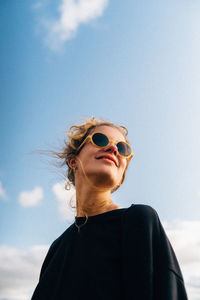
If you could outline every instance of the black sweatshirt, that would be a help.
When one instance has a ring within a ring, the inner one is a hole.
[[[79,233],[74,223],[58,238],[54,241],[49,250],[42,266],[39,282],[32,297],[32,300],[85,300],[89,299],[100,300],[187,300],[187,297],[181,272],[174,252],[161,224],[156,211],[149,206],[143,205],[132,205],[128,208],[123,208],[110,211],[94,216],[90,216],[86,224],[82,226]],[[77,225],[85,223],[85,217],[77,217]]]

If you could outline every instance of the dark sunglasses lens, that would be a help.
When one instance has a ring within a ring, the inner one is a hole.
[[[101,133],[95,133],[92,137],[93,142],[98,146],[103,147],[107,146],[109,142],[108,138],[103,134]]]
[[[122,142],[119,142],[117,145],[118,150],[119,154],[120,154],[126,157],[127,155],[127,157],[131,154],[131,150],[130,146],[126,143]]]

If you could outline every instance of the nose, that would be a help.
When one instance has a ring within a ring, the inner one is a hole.
[[[110,153],[116,155],[118,154],[118,150],[116,145],[114,144],[110,144],[109,146],[105,148],[105,151]]]

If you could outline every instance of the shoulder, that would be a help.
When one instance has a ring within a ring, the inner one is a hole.
[[[42,265],[41,271],[40,274],[40,278],[42,277],[46,270],[49,264],[52,260],[53,257],[57,256],[60,252],[65,250],[65,246],[64,248],[63,245],[68,244],[69,244],[69,242],[73,228],[73,224],[69,227],[55,240],[54,241],[51,245],[48,251],[44,261]]]
[[[129,228],[130,230],[134,229],[135,230],[139,230],[151,232],[154,231],[160,231],[160,221],[157,213],[155,209],[150,206],[146,205],[138,204],[132,204],[130,207],[125,210],[122,221],[125,228]]]
[[[48,251],[47,254],[46,258],[51,258],[60,247],[62,247],[63,244],[68,243],[72,235],[73,228],[73,224],[67,228],[59,237],[54,240],[50,246]]]
[[[64,241],[68,241],[70,238],[72,234],[73,230],[73,224],[72,224],[55,240],[54,241],[51,245],[50,247],[51,251],[52,249],[54,250],[59,247],[59,245],[63,243]]]
[[[154,219],[158,219],[158,215],[155,209],[148,205],[138,204],[132,204],[128,209],[127,207],[126,214],[132,217],[140,219],[146,219],[150,220]]]
[[[156,210],[152,207],[148,205],[140,204],[133,204],[128,208],[126,209],[129,210],[130,210],[136,213],[140,213],[151,214],[153,213],[154,215],[156,212]]]

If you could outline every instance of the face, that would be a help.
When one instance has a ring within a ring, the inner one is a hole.
[[[82,180],[84,184],[88,184],[88,180],[97,187],[101,188],[112,189],[116,186],[121,183],[122,177],[126,167],[127,163],[127,159],[120,156],[118,152],[117,147],[114,142],[112,142],[104,148],[98,148],[93,145],[90,139],[88,140],[80,152],[77,156],[76,165],[77,169],[75,173],[75,180]],[[123,134],[116,128],[108,126],[98,126],[89,133],[91,134],[96,132],[100,132],[106,134],[110,138],[117,141],[125,141]]]

